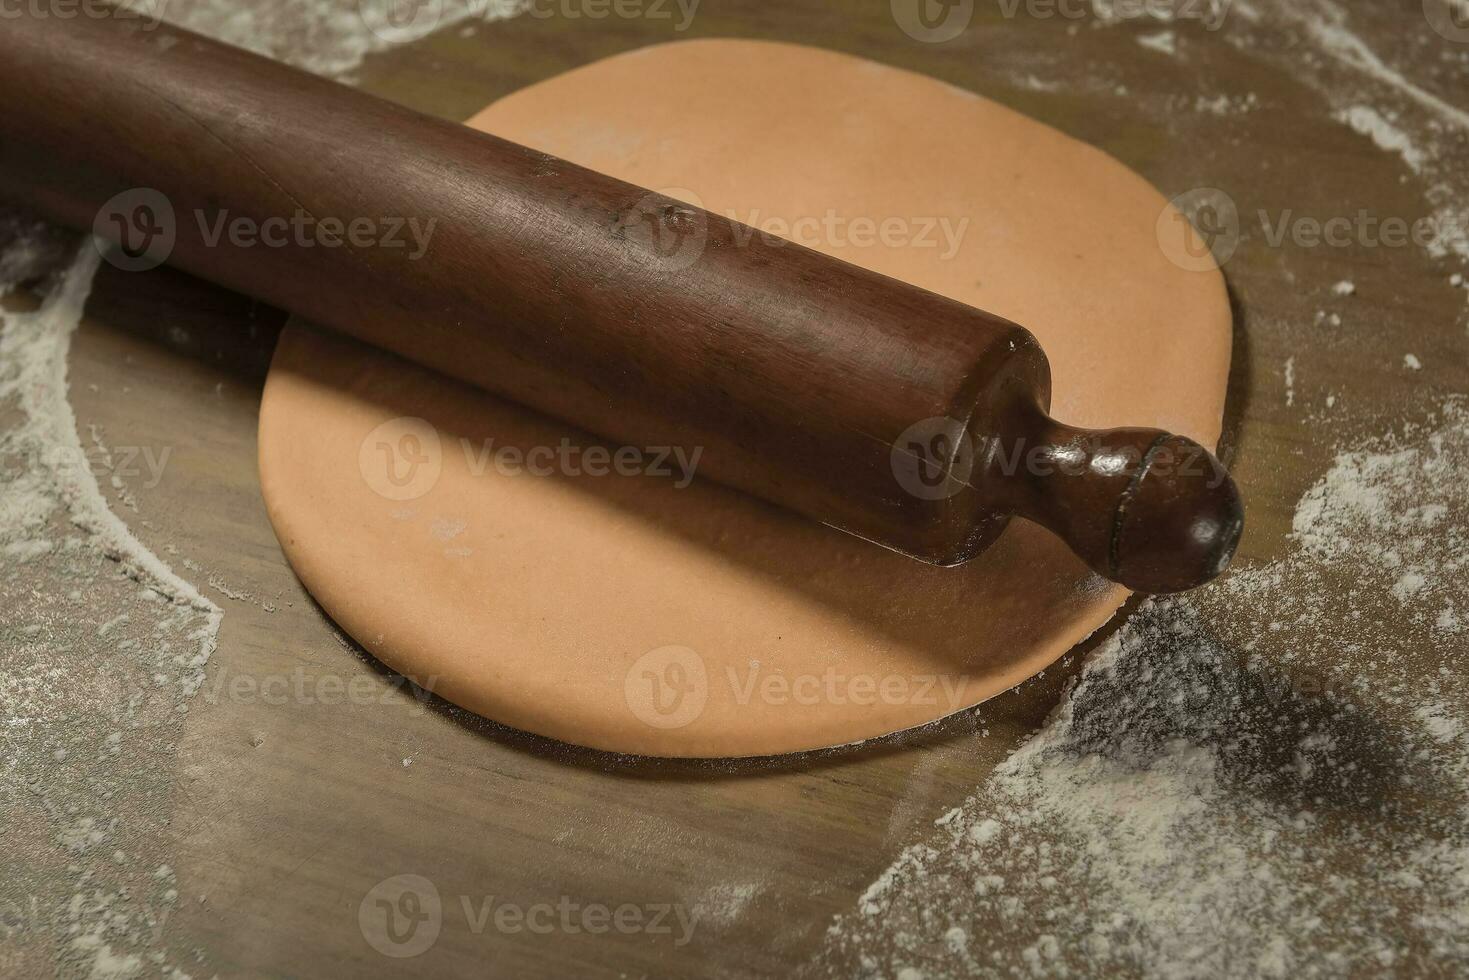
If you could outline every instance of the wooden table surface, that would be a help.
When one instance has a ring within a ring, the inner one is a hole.
[[[165,269],[140,275],[104,268],[71,359],[72,397],[80,425],[98,424],[116,444],[172,448],[171,465],[126,518],[140,538],[225,609],[205,692],[193,702],[176,755],[157,761],[173,773],[173,788],[157,822],[184,895],[163,932],[169,949],[197,951],[196,976],[765,976],[811,968],[829,924],[938,816],[958,804],[1046,717],[1078,663],[1076,655],[1024,686],[937,728],[849,750],[749,763],[671,763],[601,756],[510,731],[434,701],[424,707],[340,636],[291,575],[266,519],[257,487],[255,425],[262,379],[283,314]],[[995,5],[980,4],[969,30],[950,43],[919,44],[896,27],[887,2],[704,0],[689,31],[675,35],[670,21],[525,16],[442,33],[369,58],[356,79],[363,88],[445,118],[461,118],[520,86],[619,51],[678,37],[745,36],[818,44],[928,73],[1016,108],[1118,156],[1170,196],[1203,186],[1225,189],[1249,224],[1256,211],[1421,216],[1431,207],[1402,157],[1335,120],[1298,20],[1249,27],[1267,38],[1257,50],[1194,24],[1173,24],[1184,58],[1138,43],[1157,23],[1097,27],[1096,18],[1005,17]],[[1466,382],[1465,292],[1448,283],[1454,264],[1413,248],[1275,246],[1249,233],[1226,268],[1238,314],[1225,450],[1248,500],[1250,525],[1238,562],[1246,566],[1284,553],[1295,503],[1349,441],[1421,417]],[[459,897],[521,903],[670,904],[701,915],[690,942],[673,935],[504,932],[467,922]],[[405,873],[429,878],[445,901],[443,930],[430,950],[412,959],[388,959],[370,948],[358,926],[359,903],[378,881]],[[205,696],[222,678],[367,678],[383,696],[366,705]],[[1383,11],[1363,2],[1349,8],[1359,30],[1402,57],[1405,32],[1425,33],[1409,6]],[[1348,326],[1320,343],[1311,336],[1338,280],[1355,282]],[[1427,66],[1414,84],[1439,98],[1465,97],[1463,60],[1446,74]],[[1222,97],[1247,111],[1207,111],[1198,103]],[[1452,131],[1443,138],[1463,171],[1469,160]],[[1410,351],[1423,369],[1402,369]]]

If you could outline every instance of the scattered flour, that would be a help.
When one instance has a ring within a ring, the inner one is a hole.
[[[1378,147],[1399,157],[1424,186],[1425,215],[1433,218],[1437,232],[1425,247],[1432,257],[1469,260],[1469,172],[1461,163],[1469,153],[1469,111],[1432,91],[1427,78],[1442,77],[1441,88],[1462,90],[1462,61],[1456,69],[1454,58],[1464,48],[1433,33],[1420,2],[1405,6],[1358,4],[1350,7],[1336,0],[1232,0],[1208,6],[1217,17],[1218,37],[1249,57],[1288,73],[1316,92],[1327,104],[1334,119],[1373,140]],[[1170,30],[1141,35],[1137,42],[1179,57],[1186,53],[1162,34],[1207,37],[1209,24],[1197,24],[1199,17],[1155,16],[1151,19],[1167,23]],[[1112,29],[1138,24],[1137,6],[1118,6],[1107,0],[1092,0],[1093,26]],[[1400,57],[1426,77],[1415,80],[1394,66],[1358,33],[1370,22],[1374,37],[1406,39]],[[1216,92],[1170,94],[1168,104],[1193,98],[1197,108],[1226,116],[1230,101]],[[1136,103],[1140,97],[1125,86],[1103,85],[1085,77],[1078,86],[1086,92],[1111,91]],[[1011,57],[1035,60],[1031,54],[1022,50]],[[1165,13],[1171,5],[1161,4],[1155,6]],[[1074,32],[1071,36],[1084,38],[1088,32]],[[1077,76],[1068,66],[1067,77]]]
[[[1222,116],[1239,115],[1257,110],[1260,105],[1258,96],[1252,92],[1241,96],[1231,96],[1227,94],[1220,94],[1212,96],[1200,95],[1194,97],[1191,105],[1192,111]]]
[[[1469,469],[1469,408],[1453,400],[1433,426],[1339,457],[1329,473],[1301,499],[1294,521],[1294,553],[1190,595],[1148,602],[1098,651],[1044,729],[1002,765],[972,799],[938,820],[932,837],[910,847],[831,928],[819,967],[829,976],[1095,976],[1099,975],[1308,977],[1382,973],[1449,975],[1469,968],[1469,689],[1463,668],[1464,647],[1435,629],[1469,600],[1469,492],[1459,475]],[[1257,653],[1263,639],[1285,633],[1295,640],[1285,655]]]
[[[109,509],[83,449],[67,397],[66,357],[100,257],[93,245],[71,243],[76,258],[51,277],[38,306],[28,310],[12,298],[0,312],[0,610],[0,726],[0,808],[5,814],[7,872],[0,884],[0,975],[87,974],[96,977],[125,977],[179,970],[156,937],[177,900],[173,886],[151,874],[168,842],[157,831],[169,812],[174,782],[160,762],[175,751],[189,700],[200,686],[217,637],[221,612],[138,541]],[[30,278],[46,245],[22,234],[0,247],[0,268]],[[18,283],[0,281],[0,300]]]
[[[1146,48],[1171,56],[1176,57],[1178,53],[1176,35],[1172,30],[1136,36],[1137,43]]]
[[[445,541],[452,541],[463,533],[467,528],[467,522],[459,518],[435,518],[430,523],[429,530],[431,535],[438,540]]]
[[[1399,155],[1415,173],[1421,173],[1424,165],[1424,154],[1403,131],[1383,117],[1376,109],[1365,105],[1354,105],[1336,115],[1337,119],[1346,123],[1355,131],[1371,138],[1379,148]]]
[[[0,730],[0,805],[8,857],[0,885],[0,976],[189,977],[162,935],[179,896],[172,870],[158,858],[171,846],[166,827],[175,789],[169,758],[177,749],[183,721],[217,640],[222,611],[138,541],[108,507],[67,399],[67,354],[98,264],[98,250],[42,224],[0,212],[0,387]],[[327,76],[349,77],[368,55],[393,47],[362,15],[376,0],[263,0],[246,5],[224,0],[171,0],[157,6],[167,21]],[[443,0],[435,27],[514,16],[526,6],[523,0]],[[41,301],[33,310],[16,297],[17,286],[40,279]],[[136,499],[114,475],[109,481],[113,499],[136,511]],[[258,601],[211,578],[211,588],[231,597]],[[107,448],[94,430],[91,455],[106,461]]]
[[[1469,432],[1463,408],[1450,404],[1438,430],[1343,457],[1297,509],[1295,553],[1190,597],[1149,603],[1096,655],[1053,719],[966,804],[943,818],[932,839],[909,848],[833,928],[824,962],[835,975],[1095,974],[1115,969],[1159,975],[1364,973],[1469,963],[1469,721],[1459,659],[1468,607],[1465,493],[1456,475],[1469,469]],[[108,509],[86,463],[65,398],[65,355],[95,261],[86,249],[34,313],[6,313],[0,321],[0,712],[0,789],[10,854],[56,854],[9,869],[0,884],[0,975],[61,971],[121,978],[176,970],[156,938],[178,892],[153,871],[154,823],[172,788],[156,757],[170,752],[218,630],[219,610],[138,543]],[[1249,0],[1225,22],[1225,40],[1296,71],[1331,103],[1336,118],[1405,160],[1444,226],[1465,228],[1469,181],[1441,146],[1469,140],[1469,115],[1393,70],[1351,30],[1346,9],[1330,0]],[[270,1],[247,8],[220,0],[174,0],[166,19],[326,75],[347,76],[388,43],[368,29],[354,0]],[[450,0],[442,25],[515,13],[517,2]],[[89,622],[95,645],[48,645],[48,625],[63,618]],[[1255,657],[1257,640],[1284,630],[1300,641],[1283,663]],[[0,283],[13,283],[35,256],[0,250]],[[1387,603],[1412,611],[1419,633],[1387,632]],[[1260,43],[1285,26],[1301,32],[1310,48]],[[1443,661],[1426,679],[1409,656],[1426,645]],[[1435,254],[1469,258],[1463,234],[1445,238]],[[1198,111],[1234,112],[1235,100],[1199,96]],[[749,899],[740,889],[717,898],[734,918]],[[35,584],[59,573],[66,602]],[[1027,88],[1053,92],[1059,84],[1027,74]],[[1244,625],[1225,614],[1235,605],[1256,611]]]
[[[390,33],[385,36],[373,30],[374,12],[387,10],[392,0],[254,0],[247,4],[229,0],[168,0],[162,9],[163,20],[224,42],[243,47],[321,75],[348,78],[369,55],[390,49],[410,37],[396,38]],[[404,12],[415,13],[420,9],[436,18],[433,29],[440,30],[472,20],[491,21],[516,16],[526,8],[527,0],[429,0],[417,6],[402,4]]]
[[[694,903],[694,909],[700,921],[718,929],[725,929],[738,922],[766,887],[761,881],[734,881],[718,883],[704,891]]]
[[[1288,46],[1278,49],[1295,73],[1319,91],[1336,109],[1336,118],[1372,139],[1379,147],[1399,155],[1411,170],[1426,181],[1425,197],[1439,230],[1428,248],[1431,255],[1469,260],[1469,175],[1461,165],[1469,148],[1469,111],[1454,105],[1392,67],[1351,28],[1352,17],[1377,11],[1348,9],[1334,0],[1249,0],[1258,22],[1234,18],[1224,36],[1243,49],[1261,52],[1260,34],[1288,28],[1302,32],[1311,56],[1304,58]],[[1445,42],[1426,28],[1421,4],[1408,10],[1384,9],[1381,14],[1410,36],[1426,36],[1428,45],[1419,61],[1430,65],[1432,56],[1445,50]]]

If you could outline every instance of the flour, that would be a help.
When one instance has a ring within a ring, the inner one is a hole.
[[[1213,96],[1199,95],[1194,97],[1191,102],[1187,97],[1181,97],[1175,100],[1198,113],[1208,113],[1218,116],[1238,115],[1255,111],[1260,107],[1259,97],[1252,92],[1241,96],[1233,96],[1222,94]]]
[[[1469,46],[1448,41],[1433,32],[1419,2],[1403,7],[1362,3],[1348,7],[1334,0],[1239,0],[1208,6],[1219,18],[1165,16],[1171,5],[1158,4],[1150,16],[1136,16],[1140,5],[1121,5],[1095,0],[1089,25],[1104,31],[1130,31],[1137,43],[1185,61],[1191,52],[1209,51],[1216,36],[1245,56],[1296,78],[1325,102],[1332,119],[1372,140],[1376,146],[1394,154],[1422,184],[1426,215],[1432,218],[1437,232],[1424,247],[1432,257],[1469,261],[1469,170],[1461,165],[1469,154],[1469,112],[1440,92],[1463,94],[1463,74],[1469,66]],[[1064,87],[1045,73],[1053,65],[1083,96],[1109,92],[1137,107],[1156,99],[1106,77],[1079,76],[1073,67],[1096,56],[1082,51],[1045,61],[1022,45],[1002,55],[1011,62],[1023,62],[1024,73],[1008,68],[1012,81],[1032,90],[1056,91]],[[1200,70],[1193,85],[1201,89],[1167,92],[1159,102],[1217,116],[1231,115],[1232,98],[1211,87],[1212,74]],[[1421,77],[1412,78],[1364,40],[1359,22],[1372,25],[1374,38],[1398,38],[1399,59]],[[1170,127],[1178,121],[1164,110],[1156,115],[1159,126]],[[1070,31],[1075,44],[1084,44],[1089,31]],[[1167,31],[1158,31],[1159,21],[1167,22]]]
[[[963,806],[939,819],[931,838],[909,847],[833,928],[825,960],[834,975],[954,976],[977,972],[1316,975],[1426,969],[1425,954],[1462,968],[1469,962],[1469,737],[1461,659],[1468,612],[1463,474],[1469,466],[1464,410],[1450,403],[1436,425],[1342,457],[1296,509],[1293,553],[1191,597],[1149,603],[1098,653],[1049,723]],[[0,720],[0,790],[10,854],[28,856],[0,879],[0,975],[49,972],[53,955],[70,971],[122,978],[178,968],[159,934],[178,897],[171,871],[159,876],[157,820],[172,793],[166,762],[218,631],[219,612],[115,521],[86,465],[65,395],[65,355],[95,261],[85,251],[36,312],[0,318]],[[1362,41],[1337,3],[1259,0],[1237,4],[1223,31],[1227,42],[1302,78],[1329,102],[1334,118],[1401,159],[1446,227],[1464,227],[1469,181],[1460,167],[1469,115],[1392,68]],[[251,4],[174,0],[168,19],[325,75],[349,75],[388,44],[365,27],[353,1]],[[0,251],[0,284],[50,264],[39,237],[28,249]],[[1255,104],[1213,93],[1189,100],[1195,110],[1223,117]],[[1267,664],[1253,650],[1264,635],[1298,637],[1297,650]],[[712,898],[734,920],[755,890],[737,885]],[[71,619],[96,641],[51,644],[55,624]],[[1408,664],[1408,650],[1429,648],[1440,661],[1427,675]],[[1464,237],[1448,235],[1433,254],[1469,259]],[[1027,70],[1025,88],[1054,93],[1061,84]],[[1226,623],[1225,611],[1252,606],[1249,624]],[[36,583],[55,574],[65,585],[45,592]],[[1303,43],[1269,43],[1286,29]]]
[[[121,977],[178,968],[155,936],[176,902],[176,890],[153,874],[173,786],[160,760],[175,752],[188,701],[199,688],[219,631],[220,611],[146,548],[110,510],[89,466],[66,395],[66,357],[99,261],[97,249],[71,241],[74,258],[52,275],[40,305],[26,312],[13,299],[0,315],[0,605],[0,717],[6,736],[0,744],[0,796],[11,859],[0,887],[0,974],[59,972]],[[12,221],[0,268],[29,279],[59,254],[52,232],[17,230]],[[13,279],[0,282],[0,298],[13,291]]]
[[[1256,19],[1232,18],[1224,32],[1226,40],[1251,54],[1277,62],[1318,91],[1334,109],[1334,118],[1372,139],[1377,146],[1399,156],[1412,173],[1424,179],[1424,196],[1438,231],[1426,248],[1433,257],[1469,260],[1469,174],[1460,163],[1469,153],[1469,113],[1391,66],[1352,29],[1352,17],[1381,16],[1395,26],[1422,12],[1418,4],[1412,10],[1356,8],[1351,15],[1335,0],[1251,0]],[[1425,21],[1411,23],[1411,30],[1381,30],[1382,36],[1427,37],[1415,59],[1432,71],[1440,66],[1433,54],[1456,49],[1428,30]],[[1283,30],[1300,33],[1307,51],[1268,43]],[[1453,67],[1448,67],[1449,78],[1456,78]]]
[[[102,469],[112,499],[126,511],[138,511],[138,498],[117,473],[100,429],[92,426],[84,449],[67,395],[67,355],[100,258],[96,249],[50,227],[0,212],[0,300],[10,299],[0,314],[0,727],[0,804],[9,858],[0,885],[0,976],[71,975],[112,978],[164,975],[180,980],[202,966],[170,949],[163,928],[179,902],[173,871],[163,859],[173,844],[166,829],[177,789],[172,775],[184,720],[217,640],[222,611],[137,539],[111,509],[93,471]],[[392,46],[369,27],[356,0],[269,1],[242,5],[222,0],[174,0],[161,9],[168,21],[328,76],[349,76],[371,54]],[[447,0],[437,26],[509,16],[524,6],[516,0]],[[15,287],[45,276],[40,306],[27,310]],[[209,586],[229,598],[274,607],[211,576]]]
[[[1391,123],[1370,106],[1354,105],[1336,114],[1335,118],[1345,123],[1358,133],[1369,136],[1379,148],[1399,155],[1415,173],[1421,173],[1424,165],[1425,155],[1401,129]]]
[[[165,21],[327,77],[350,77],[369,55],[382,52],[411,37],[396,38],[373,31],[371,14],[375,8],[388,8],[388,0],[253,0],[248,5],[229,0],[170,0],[161,10]],[[514,16],[526,8],[525,0],[446,0],[418,5],[437,16],[432,29],[441,30],[470,21],[491,21]],[[403,4],[404,12],[414,12],[412,5]]]
[[[1137,36],[1136,40],[1138,44],[1148,49],[1174,57],[1178,55],[1176,33],[1171,30]]]
[[[1003,764],[973,798],[937,821],[933,837],[910,847],[831,929],[822,964],[831,975],[896,976],[909,969],[929,978],[981,975],[1321,976],[1394,970],[1469,969],[1469,702],[1460,641],[1443,627],[1469,600],[1469,493],[1458,474],[1469,471],[1469,408],[1451,400],[1434,424],[1338,457],[1330,472],[1302,498],[1295,514],[1292,554],[1184,597],[1150,601],[1096,654],[1045,728]],[[1282,632],[1296,639],[1289,653],[1267,662],[1255,651],[1263,639]]]
[[[758,881],[732,881],[718,883],[709,888],[694,901],[693,906],[699,921],[715,929],[726,929],[736,923],[752,906],[755,901],[765,890],[765,883]]]

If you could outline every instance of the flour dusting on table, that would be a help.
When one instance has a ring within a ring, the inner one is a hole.
[[[66,357],[100,257],[91,243],[74,244],[75,259],[49,275],[36,308],[27,311],[13,299],[0,314],[0,622],[0,806],[5,815],[7,870],[0,882],[0,975],[41,975],[56,970],[113,978],[188,969],[157,944],[158,933],[179,900],[172,869],[163,858],[174,780],[170,774],[183,719],[216,643],[221,611],[147,549],[109,509],[77,434],[76,420],[66,398]],[[0,250],[0,269],[18,278],[38,272],[55,237],[34,228]],[[0,300],[13,291],[17,280],[0,281]]]
[[[1435,233],[1424,247],[1431,256],[1469,261],[1469,171],[1459,163],[1469,154],[1469,109],[1463,105],[1464,79],[1469,70],[1469,44],[1451,41],[1432,30],[1427,12],[1438,0],[1402,4],[1343,3],[1338,0],[1224,0],[1139,4],[1091,0],[1086,20],[1069,20],[1068,37],[1044,46],[1016,45],[995,55],[997,68],[1016,88],[1052,92],[1069,88],[1087,95],[1106,95],[1150,116],[1162,127],[1180,127],[1174,138],[1189,139],[1200,161],[1208,160],[1209,141],[1234,139],[1218,119],[1188,119],[1187,112],[1225,117],[1260,110],[1255,93],[1219,91],[1220,76],[1203,68],[1182,77],[1159,71],[1123,84],[1108,58],[1080,48],[1094,31],[1127,31],[1139,45],[1165,51],[1181,61],[1218,58],[1218,41],[1233,48],[1263,68],[1288,74],[1324,101],[1331,118],[1401,159],[1411,174],[1422,181],[1426,215],[1433,217]],[[1231,175],[1214,173],[1207,178],[1246,206],[1249,183],[1232,184]],[[1363,202],[1342,202],[1347,215]],[[1077,62],[1094,67],[1078,74]]]
[[[324,76],[350,76],[368,56],[396,46],[392,35],[384,36],[372,29],[374,9],[389,10],[397,0],[256,0],[246,3],[235,0],[169,0],[161,9],[163,19],[174,24]],[[473,21],[492,21],[514,16],[526,7],[525,0],[424,0],[416,5],[402,2],[400,14],[413,15],[421,9],[433,22],[425,22],[424,34]]]
[[[109,508],[93,471],[106,450],[94,433],[91,453],[82,447],[67,392],[67,355],[99,262],[99,251],[44,226],[0,215],[0,361],[0,790],[8,868],[0,880],[0,976],[80,975],[117,980],[148,975],[183,980],[193,971],[213,972],[198,954],[172,951],[164,929],[181,901],[203,901],[205,897],[183,895],[168,857],[178,846],[169,828],[182,723],[217,640],[222,611],[140,542]],[[167,21],[327,76],[349,77],[368,55],[393,47],[361,14],[371,0],[239,3],[222,0],[173,0],[157,9]],[[512,16],[525,5],[517,0],[445,0],[436,27]],[[40,276],[40,304],[29,310],[17,289]]]
[[[834,975],[940,977],[983,975],[1322,976],[1389,970],[1469,969],[1469,690],[1462,667],[1469,616],[1469,408],[1451,400],[1433,424],[1340,457],[1296,509],[1292,554],[1191,595],[1148,603],[1096,654],[1045,728],[1010,758],[968,802],[938,819],[932,837],[907,849],[830,932],[826,956]],[[1262,640],[1291,637],[1291,653],[1265,661],[1254,652]],[[1432,650],[1437,672],[1426,677],[1407,667],[1410,651]]]
[[[830,930],[824,962],[833,976],[1097,975],[1107,973],[1299,976],[1469,970],[1469,721],[1462,660],[1468,638],[1469,411],[1450,400],[1433,420],[1343,454],[1297,506],[1290,554],[1195,594],[1147,604],[1099,651],[1045,728],[919,842],[908,848]],[[0,316],[0,803],[11,861],[0,881],[0,976],[74,972],[109,977],[213,972],[168,948],[163,929],[184,896],[165,857],[178,732],[218,632],[219,610],[141,545],[107,509],[82,452],[65,395],[65,358],[96,260],[85,248],[36,310]],[[1397,55],[1371,48],[1394,32],[1361,29],[1353,19],[1408,17],[1402,9],[1311,0],[1236,0],[1221,32],[1226,43],[1299,78],[1323,98],[1332,119],[1400,159],[1443,229],[1429,251],[1439,259],[1469,260],[1469,177],[1463,167],[1469,120],[1444,81],[1463,71],[1402,31]],[[365,25],[355,0],[250,3],[174,0],[167,20],[338,78],[390,45]],[[1147,55],[1186,61],[1205,46],[1187,24],[1134,23]],[[1260,108],[1254,93],[1171,92],[1219,125]],[[1043,72],[1044,59],[1072,56],[1045,48],[1031,52],[1021,86],[1049,94],[1062,86]],[[448,0],[442,27],[520,5]],[[35,256],[0,251],[0,295],[9,291]],[[732,922],[755,892],[739,886],[714,896]],[[1408,670],[1407,651],[1433,651],[1437,671]],[[1413,80],[1391,64],[1414,64]]]
[[[1097,976],[1234,976],[1451,975],[1469,972],[1469,508],[1469,403],[1439,395],[1425,421],[1373,424],[1389,433],[1363,445],[1344,414],[1309,438],[1335,439],[1344,451],[1298,503],[1285,556],[1237,572],[1196,594],[1148,602],[1094,655],[1045,727],[896,859],[831,927],[816,969],[832,977]],[[1418,192],[1437,232],[1425,248],[1452,287],[1464,288],[1469,241],[1469,114],[1457,102],[1469,64],[1469,46],[1444,43],[1406,8],[1316,0],[1236,0],[1219,31],[1225,44],[1300,81],[1320,97],[1325,116],[1402,162],[1402,183]],[[1302,384],[1326,373],[1323,344],[1384,341],[1409,323],[1378,319],[1360,333],[1342,318],[1359,283],[1338,277],[1318,288],[1338,305],[1311,320],[1312,286],[1299,282],[1303,306],[1252,318],[1253,340],[1288,341],[1282,370],[1287,408],[1321,397]],[[1180,58],[1210,43],[1197,25],[1173,24]],[[1427,372],[1437,362],[1400,350],[1384,368]],[[1101,28],[1156,32],[1158,25],[1105,16],[1097,4]],[[1455,331],[1451,319],[1410,325],[1420,339]],[[1378,251],[1363,259],[1366,276],[1394,267],[1395,256]],[[1199,155],[1200,182],[1228,182]],[[1252,285],[1243,273],[1234,282],[1248,306]],[[1295,284],[1294,270],[1271,262],[1269,271]],[[1116,96],[1139,102],[1151,94],[1118,90]],[[1417,403],[1402,418],[1424,418]]]

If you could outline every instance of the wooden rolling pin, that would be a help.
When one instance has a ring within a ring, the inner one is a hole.
[[[774,245],[729,220],[539,152],[416,112],[190,33],[123,15],[61,19],[33,14],[7,20],[0,34],[0,90],[11,93],[0,116],[0,193],[53,220],[110,237],[143,262],[156,253],[179,267],[626,445],[702,447],[702,474],[918,559],[948,566],[974,557],[1018,514],[1053,530],[1097,573],[1140,592],[1186,591],[1216,576],[1231,558],[1244,522],[1237,488],[1214,457],[1192,441],[1151,429],[1076,430],[1049,419],[1050,368],[1032,335],[1004,319],[793,244]],[[428,249],[371,247],[348,239],[354,219],[435,221]],[[274,245],[218,233],[222,220],[276,229]],[[285,221],[308,219],[313,230],[335,229],[339,248],[281,230]]]

